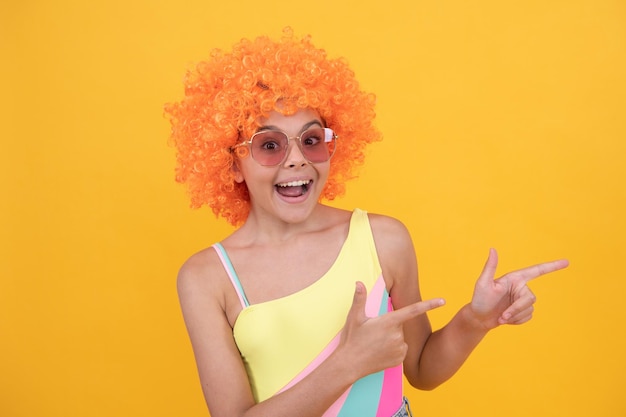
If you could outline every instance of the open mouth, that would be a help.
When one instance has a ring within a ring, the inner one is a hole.
[[[279,194],[286,197],[298,197],[305,194],[308,190],[313,181],[311,180],[301,180],[297,181],[294,181],[283,183],[276,184],[275,186]]]

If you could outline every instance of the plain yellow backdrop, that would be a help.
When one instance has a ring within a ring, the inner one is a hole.
[[[419,260],[424,297],[444,296],[449,304],[430,316],[435,327],[440,327],[468,300],[490,246],[499,249],[502,272],[553,258],[569,257],[572,267],[531,283],[538,297],[535,318],[525,326],[500,328],[491,333],[455,377],[433,392],[408,391],[416,415],[461,416],[624,416],[625,331],[626,229],[626,3],[621,0],[504,1],[416,0],[369,2],[322,0],[317,2],[191,1],[152,0],[30,1],[4,0],[0,6],[0,124],[0,415],[4,417],[207,416],[175,291],[176,270],[188,255],[224,237],[232,229],[205,209],[189,210],[184,188],[173,182],[174,151],[167,145],[169,128],[162,114],[163,103],[181,98],[183,72],[215,47],[229,48],[238,38],[267,34],[275,36],[288,24],[299,34],[310,33],[318,46],[349,60],[364,88],[378,95],[378,123],[386,140],[371,147],[366,165],[336,205],[390,214],[404,221],[412,232]]]

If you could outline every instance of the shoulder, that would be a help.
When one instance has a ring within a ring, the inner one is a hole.
[[[224,272],[216,252],[211,246],[193,255],[186,260],[179,270],[177,278],[177,287],[181,303],[192,297],[204,297],[215,296],[219,281],[218,276]]]
[[[403,222],[395,218],[388,216],[376,214],[368,214],[376,248],[379,260],[388,289],[392,289],[400,283],[400,287],[406,287],[406,282],[416,281],[417,277],[417,261],[411,236],[409,231]]]
[[[379,251],[395,251],[403,249],[408,249],[413,250],[412,240],[408,229],[401,221],[395,218],[385,215],[368,213],[368,217],[376,245]]]
[[[187,259],[180,268],[178,274],[178,282],[187,285],[192,284],[197,281],[201,281],[201,277],[206,275],[213,267],[215,260],[213,255],[214,249],[210,247],[194,254]]]

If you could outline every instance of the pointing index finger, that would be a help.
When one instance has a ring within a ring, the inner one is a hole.
[[[515,274],[519,275],[525,283],[540,276],[566,268],[569,264],[569,260],[564,259],[548,262],[535,265],[516,271]]]
[[[445,303],[445,299],[440,298],[433,299],[422,301],[412,304],[390,312],[383,316],[381,316],[393,321],[397,324],[403,324],[404,322],[423,314],[430,310],[443,306]]]

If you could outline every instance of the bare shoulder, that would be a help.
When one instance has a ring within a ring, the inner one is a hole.
[[[389,216],[378,214],[373,214],[369,213],[368,216],[378,251],[383,252],[403,250],[408,250],[413,251],[412,239],[406,226],[399,220]]]
[[[211,275],[211,270],[215,269],[215,257],[213,256],[214,250],[211,248],[207,248],[190,256],[183,264],[179,270],[177,280],[179,285],[188,286],[196,286],[206,283],[206,278]]]
[[[221,264],[217,255],[213,248],[206,248],[190,257],[181,267],[178,273],[177,280],[177,287],[180,299],[183,304],[191,298],[196,298],[201,297],[205,299],[209,298],[219,300],[216,296],[220,293],[221,286],[219,276],[224,273]]]
[[[408,304],[409,300],[418,298],[417,281],[417,261],[410,233],[406,226],[398,219],[388,216],[376,214],[368,214],[379,260],[388,289],[392,291],[392,296],[404,304]],[[410,297],[398,296],[402,292],[413,295]]]

